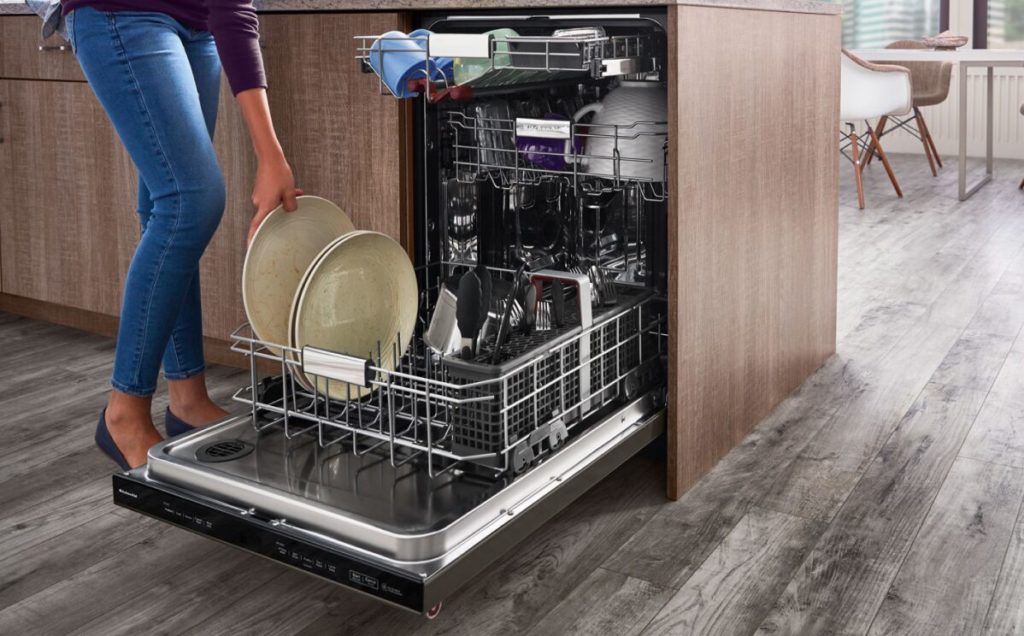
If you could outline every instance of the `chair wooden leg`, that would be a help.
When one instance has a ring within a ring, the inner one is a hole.
[[[880,139],[884,134],[885,127],[887,124],[888,116],[883,116],[879,118],[877,126],[877,134]],[[865,153],[864,165],[870,165],[875,153],[875,146],[873,141]]]
[[[903,194],[892,169],[884,150],[881,145],[879,139],[873,129],[869,125],[868,132],[877,151],[879,157],[890,179],[898,197],[902,198]]]
[[[922,113],[918,111],[917,114],[917,119],[919,126],[919,130],[923,137],[927,142],[931,150],[932,155],[939,168],[944,167],[935,145],[934,140],[930,133],[930,129],[928,128]]]
[[[865,207],[864,193],[862,179],[862,166],[859,154],[859,139],[853,125],[850,125],[850,131],[849,136],[852,142],[851,149],[858,197],[859,209],[863,210]]]
[[[926,132],[926,128],[923,124],[923,119],[919,110],[916,106],[913,110],[915,120],[928,162],[933,176],[937,176],[937,170],[928,141],[928,137]]]

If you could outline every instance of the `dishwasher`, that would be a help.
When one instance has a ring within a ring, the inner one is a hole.
[[[379,93],[381,99],[407,99],[413,115],[415,262],[420,304],[416,331],[407,349],[363,357],[308,346],[298,349],[259,340],[247,324],[232,333],[232,349],[248,357],[250,374],[233,399],[246,405],[243,414],[152,447],[146,466],[113,477],[114,503],[332,581],[399,607],[433,617],[447,598],[601,479],[664,433],[667,353],[667,120],[649,115],[667,109],[665,11],[575,13],[556,10],[539,15],[418,14],[421,31],[356,37],[355,61],[366,73],[364,90]],[[487,277],[491,290],[481,328],[469,345],[438,316],[453,297],[454,282],[471,270]],[[388,78],[389,55],[420,48],[424,59],[411,77]]]

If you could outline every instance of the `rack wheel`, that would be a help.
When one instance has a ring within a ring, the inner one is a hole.
[[[438,602],[435,606],[431,607],[425,614],[426,620],[432,620],[436,618],[440,613],[443,606],[443,602]]]

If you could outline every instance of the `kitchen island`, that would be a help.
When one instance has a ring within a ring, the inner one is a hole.
[[[669,48],[669,344],[668,495],[679,497],[835,350],[839,69],[840,23],[836,6],[801,0],[770,0],[661,3],[583,1],[559,3],[568,8],[665,6]],[[133,214],[135,173],[69,52],[56,41],[39,42],[38,21],[19,5],[0,5],[0,200],[19,203],[0,210],[0,309],[113,335],[123,279],[138,232]],[[363,0],[268,0],[259,3],[271,103],[282,142],[302,188],[342,204],[359,227],[388,233],[413,250],[411,104],[379,95],[374,78],[361,73],[354,59],[354,36],[413,28],[417,10],[551,7],[544,2]],[[232,361],[223,343],[244,318],[239,289],[254,162],[242,121],[225,88],[216,141],[229,190],[229,210],[203,265],[205,317],[211,360]]]

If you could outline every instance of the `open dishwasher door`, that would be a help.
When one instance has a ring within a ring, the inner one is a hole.
[[[287,440],[282,428],[256,430],[247,416],[229,419],[208,429],[153,447],[148,466],[114,477],[115,503],[310,573],[415,612],[426,613],[664,431],[664,417],[655,395],[648,394],[614,411],[568,443],[561,451],[516,480],[494,482],[455,472],[432,478],[411,462],[395,469],[385,457],[371,453],[359,456],[340,447],[321,449],[314,435]]]
[[[262,341],[244,324],[232,337],[234,350],[249,357],[251,382],[234,396],[249,412],[151,448],[147,466],[114,477],[115,503],[294,567],[412,611],[427,613],[547,520],[664,432],[666,350],[665,263],[668,131],[665,119],[663,10],[642,13],[428,16],[422,21],[431,31],[357,38],[360,63],[380,78],[367,84],[387,98],[412,98],[421,116],[415,123],[417,278],[421,301],[410,347],[366,359],[323,349]],[[452,351],[446,344],[466,339],[433,333],[434,317],[443,301],[451,304],[461,276],[486,279],[495,299],[479,312],[480,331],[471,346]],[[458,59],[461,50],[482,57]]]

